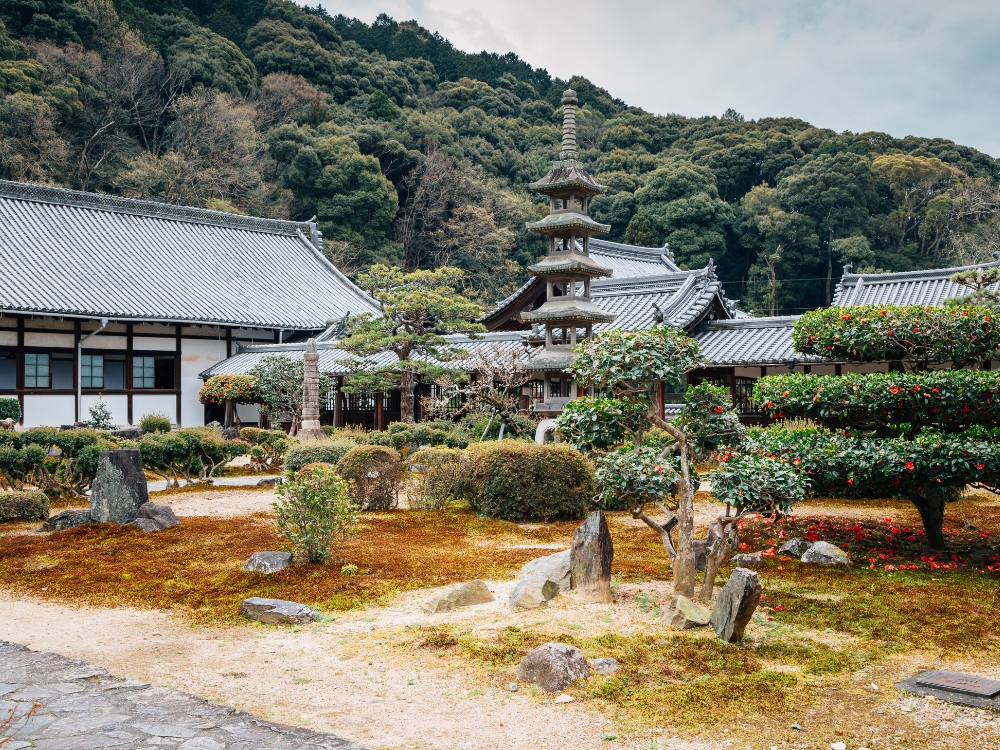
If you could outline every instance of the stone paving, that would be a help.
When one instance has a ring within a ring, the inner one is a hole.
[[[184,692],[155,687],[145,683],[113,677],[102,668],[51,653],[32,651],[19,644],[0,641],[0,749],[5,750],[92,750],[98,748],[176,748],[180,750],[235,750],[319,748],[342,750],[367,750],[335,736],[264,721],[244,712],[209,702]]]

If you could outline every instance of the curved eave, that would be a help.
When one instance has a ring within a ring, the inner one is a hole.
[[[529,272],[537,276],[572,273],[588,276],[592,278],[610,277],[614,271],[601,265],[589,256],[572,253],[565,253],[556,255],[547,256],[542,260],[528,267]]]
[[[521,313],[521,320],[531,323],[548,322],[567,322],[574,321],[594,323],[610,323],[614,321],[615,315],[602,310],[592,303],[580,299],[566,300],[557,298],[547,302],[535,311]]]
[[[552,232],[577,229],[592,234],[605,234],[611,231],[611,225],[601,224],[586,216],[575,212],[570,211],[550,214],[540,221],[526,223],[526,228],[533,232],[545,234]]]

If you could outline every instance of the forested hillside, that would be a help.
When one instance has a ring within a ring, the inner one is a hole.
[[[986,259],[1000,248],[998,162],[988,155],[943,139],[839,133],[788,117],[748,121],[732,110],[719,117],[658,116],[630,106],[583,78],[559,80],[512,55],[465,54],[414,22],[398,23],[383,15],[371,24],[277,0],[0,0],[0,176],[22,180],[246,213],[302,219],[318,216],[331,258],[351,272],[380,259],[411,269],[451,264],[467,270],[468,293],[485,304],[497,300],[526,278],[525,266],[545,251],[543,243],[523,230],[524,221],[547,210],[525,187],[543,174],[559,148],[560,92],[572,86],[583,105],[577,117],[583,163],[610,191],[592,202],[593,215],[612,226],[611,239],[652,246],[668,242],[680,264],[697,268],[713,257],[728,294],[748,309],[792,313],[827,303],[844,262],[862,270],[906,270]]]

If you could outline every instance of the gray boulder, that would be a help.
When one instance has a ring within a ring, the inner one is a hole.
[[[517,667],[517,678],[521,681],[536,684],[544,690],[551,693],[560,692],[576,680],[589,678],[591,674],[586,658],[578,648],[564,644],[550,642],[538,647],[527,654]]]
[[[169,506],[162,504],[146,502],[139,509],[135,520],[131,524],[148,533],[163,530],[180,524],[180,521]]]
[[[242,601],[240,607],[242,613],[249,618],[268,624],[305,624],[317,619],[317,615],[310,607],[294,602],[283,600],[253,597]]]
[[[243,567],[244,570],[269,574],[274,573],[289,567],[292,563],[292,554],[287,552],[273,551],[262,551],[253,553],[247,562]]]
[[[616,659],[608,657],[610,658],[599,658],[591,660],[590,664],[594,671],[604,674],[611,674],[617,671],[620,667],[619,663]]]
[[[60,531],[91,522],[90,514],[90,510],[66,510],[47,519],[39,530],[49,532]]]
[[[754,568],[762,564],[762,553],[758,551],[753,553],[743,553],[735,555],[733,559],[737,567],[748,568]]]
[[[140,427],[133,426],[129,426],[110,431],[110,434],[114,437],[127,440],[140,440],[143,436],[144,433]]]
[[[680,629],[688,629],[705,626],[709,624],[712,612],[706,608],[681,595],[677,595],[673,598],[670,608],[664,611],[661,618],[665,624]]]
[[[571,550],[566,550],[535,559],[525,564],[521,570],[522,579],[536,576],[556,583],[561,591],[569,590],[571,581]]]
[[[429,613],[437,613],[449,611],[455,609],[495,601],[485,581],[475,580],[460,585],[440,595],[436,596],[424,605],[423,610]]]
[[[603,511],[595,511],[590,514],[583,525],[576,530],[571,545],[571,588],[579,591],[583,600],[605,603],[612,602],[610,583],[613,558],[613,545],[606,519]]]
[[[706,540],[694,540],[693,545],[695,556],[695,570],[699,572],[706,572],[707,564]]]
[[[543,606],[550,600],[559,595],[560,591],[559,585],[555,582],[539,576],[530,576],[520,580],[510,595],[509,604],[511,610],[522,609],[535,609]]]
[[[283,478],[279,476],[273,477],[265,477],[258,480],[256,484],[258,486],[278,485],[283,484]]]
[[[737,643],[742,637],[746,627],[759,603],[762,588],[757,573],[745,568],[736,568],[721,591],[710,619],[711,626],[720,639],[730,643]]]
[[[126,524],[136,519],[140,506],[148,501],[147,485],[139,449],[102,450],[98,460],[98,468],[92,487],[90,506],[90,517],[94,522]]]
[[[801,556],[811,545],[808,541],[795,537],[788,541],[778,549],[778,552],[784,554],[796,557]]]
[[[809,547],[801,557],[801,562],[806,563],[813,563],[825,565],[837,565],[850,566],[850,560],[847,554],[842,550],[830,543],[823,541],[817,541]]]

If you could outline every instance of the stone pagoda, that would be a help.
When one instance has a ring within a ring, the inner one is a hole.
[[[545,326],[545,348],[525,364],[525,368],[537,372],[544,381],[544,400],[533,405],[536,413],[557,415],[566,403],[577,396],[576,385],[563,371],[574,359],[573,346],[592,335],[594,324],[612,322],[615,316],[600,309],[590,301],[591,279],[611,276],[612,272],[589,256],[589,236],[610,232],[610,226],[598,223],[589,216],[589,202],[592,196],[603,194],[607,188],[597,183],[578,161],[575,127],[576,94],[572,89],[563,93],[564,116],[561,154],[548,173],[529,187],[549,198],[549,214],[540,221],[525,224],[530,231],[546,235],[549,241],[548,256],[527,269],[532,275],[544,278],[547,286],[546,301],[537,309],[521,314],[522,321]]]

